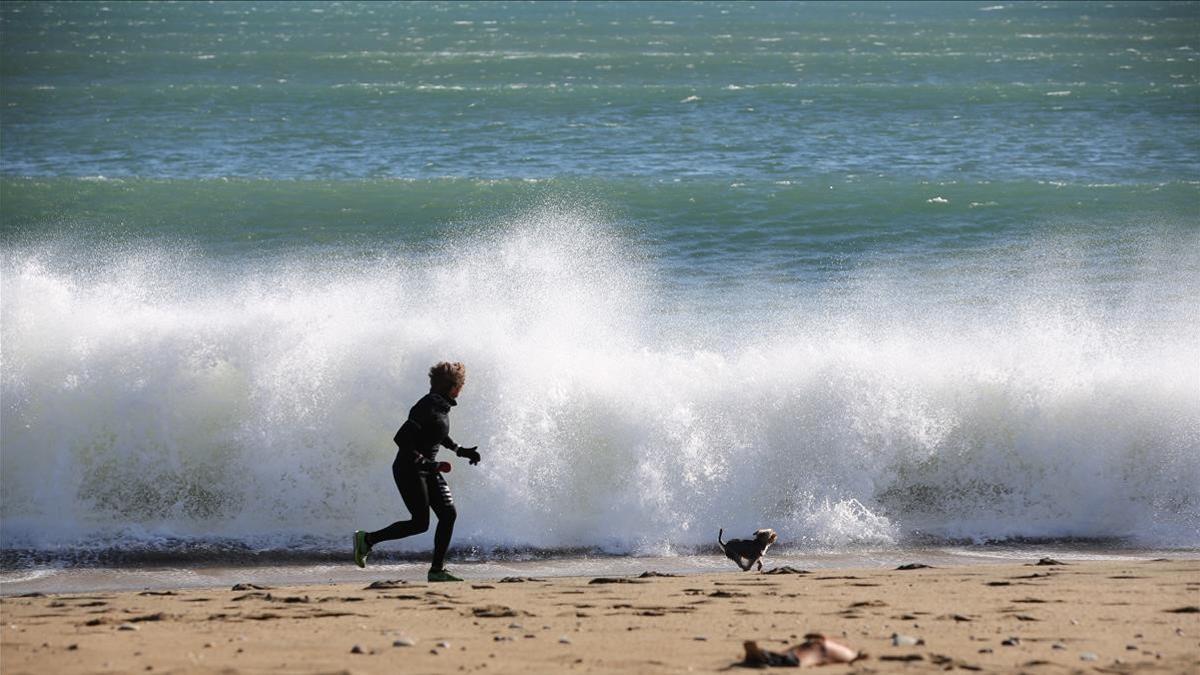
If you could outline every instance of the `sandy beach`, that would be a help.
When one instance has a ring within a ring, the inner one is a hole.
[[[818,631],[868,655],[855,663],[823,666],[823,672],[917,672],[961,669],[982,672],[1200,672],[1200,560],[1047,563],[1029,563],[905,569],[778,570],[773,574],[731,572],[675,576],[573,577],[540,579],[520,577],[446,584],[376,578],[366,569],[363,583],[9,596],[1,599],[0,657],[4,673],[195,672],[414,673],[709,672],[726,670],[743,660],[743,641],[754,640],[763,648],[780,652]]]

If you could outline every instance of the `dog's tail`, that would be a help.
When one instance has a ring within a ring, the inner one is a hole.
[[[719,528],[718,541],[719,546],[721,547],[723,551],[726,549],[725,543],[722,540],[723,532],[723,528]]]

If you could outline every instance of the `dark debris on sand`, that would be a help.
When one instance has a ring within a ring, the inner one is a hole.
[[[924,661],[924,655],[913,653],[911,654],[901,654],[897,655],[887,654],[879,656],[879,660],[884,661],[894,661],[903,662]]]
[[[777,575],[780,574],[809,574],[810,572],[806,570],[800,569],[784,565],[786,566],[774,567],[761,573],[766,574]]]
[[[473,616],[483,618],[495,618],[514,617],[518,616],[518,611],[506,606],[493,604],[481,607],[476,607],[472,609]]]
[[[131,623],[145,622],[162,621],[170,618],[170,615],[162,612],[145,615],[128,618],[127,621]]]
[[[404,580],[380,580],[371,583],[362,590],[381,589],[379,590],[393,589],[407,585],[408,582]]]

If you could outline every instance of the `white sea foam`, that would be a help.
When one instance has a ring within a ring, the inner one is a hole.
[[[716,327],[703,309],[705,297],[664,293],[652,260],[609,228],[570,209],[547,208],[492,231],[462,235],[437,253],[396,252],[368,263],[309,256],[230,263],[148,246],[81,255],[69,246],[8,249],[2,267],[2,507],[4,547],[221,538],[257,545],[335,541],[356,527],[377,528],[405,515],[389,473],[392,433],[424,388],[425,370],[438,359],[463,359],[470,368],[467,390],[453,416],[455,439],[482,447],[483,465],[457,464],[450,478],[461,510],[456,543],[476,546],[592,547],[663,554],[712,541],[718,526],[735,536],[771,525],[787,544],[823,549],[901,544],[915,534],[989,541],[1012,537],[1123,537],[1164,546],[1200,546],[1200,340],[1196,340],[1196,247],[1144,246],[1141,266],[1130,265],[1108,290],[1080,290],[1069,246],[1038,246],[962,262],[958,272],[934,267],[924,286],[883,266],[862,270],[834,296],[746,304],[769,316],[725,315]],[[950,289],[939,287],[938,270],[953,272]],[[419,537],[397,547],[423,549],[429,541]]]

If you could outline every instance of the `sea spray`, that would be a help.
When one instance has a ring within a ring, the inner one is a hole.
[[[390,478],[391,435],[424,388],[427,366],[447,357],[468,363],[468,384],[452,422],[456,440],[481,447],[483,464],[459,469],[450,478],[461,513],[455,544],[497,550],[589,548],[652,553],[704,546],[721,526],[733,534],[774,526],[785,547],[840,550],[852,546],[901,546],[912,539],[1119,538],[1162,546],[1200,546],[1200,433],[1195,234],[1126,236],[1127,248],[1066,237],[1027,237],[940,260],[880,259],[849,269],[841,286],[743,286],[741,299],[665,282],[654,259],[632,238],[589,210],[558,205],[538,209],[422,249],[394,247],[368,257],[294,252],[244,259],[214,259],[187,248],[124,244],[84,253],[67,241],[9,246],[4,253],[0,299],[3,346],[0,502],[4,548],[193,547],[337,549],[353,528],[376,528],[406,516]],[[1121,257],[1122,276],[1107,279],[1100,252]],[[748,308],[713,320],[710,302]],[[394,545],[397,550],[425,549],[428,535]]]

